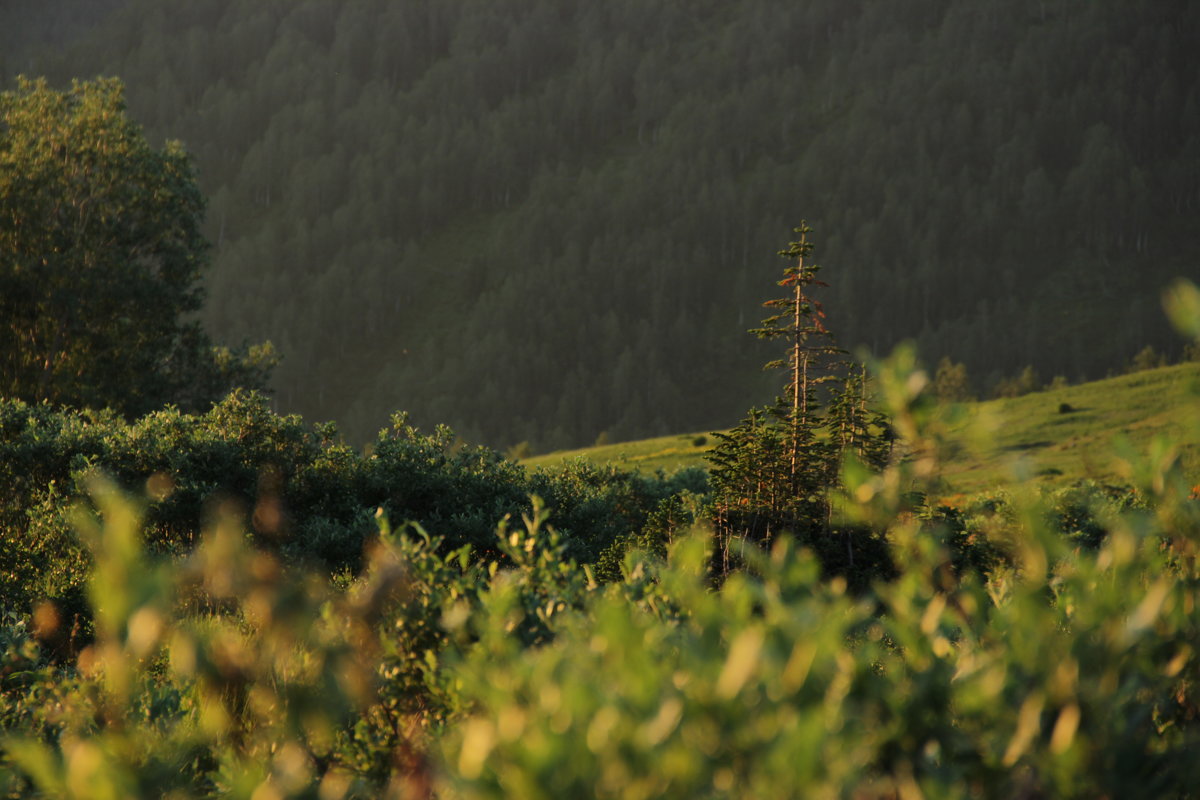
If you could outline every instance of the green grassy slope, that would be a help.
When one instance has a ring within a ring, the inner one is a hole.
[[[1195,392],[1200,379],[1200,364],[1190,363],[1136,373],[1012,399],[987,401],[969,406],[966,422],[956,428],[950,455],[943,468],[947,491],[973,492],[1018,477],[1056,483],[1084,478],[1109,479],[1122,477],[1114,458],[1114,448],[1123,438],[1137,450],[1143,450],[1157,434],[1165,434],[1180,448],[1186,469],[1200,476],[1200,403]],[[1074,410],[1059,411],[1064,402]]]
[[[1186,469],[1200,476],[1200,400],[1194,391],[1200,386],[1200,363],[1186,363],[1018,397],[969,404],[952,430],[948,456],[943,469],[945,493],[971,492],[1022,477],[1057,484],[1082,478],[1113,479],[1121,477],[1113,456],[1114,445],[1123,437],[1137,449],[1144,449],[1154,436],[1163,432],[1180,448]],[[664,469],[669,471],[688,466],[706,466],[703,456],[716,442],[708,433],[692,433],[546,454],[524,460],[527,466],[550,466],[575,458],[644,470]],[[1064,403],[1073,410],[1060,411]]]
[[[557,451],[524,459],[520,462],[531,467],[552,467],[565,461],[580,458],[599,464],[612,464],[626,468],[653,471],[660,468],[668,472],[691,466],[707,467],[704,455],[717,441],[707,431],[639,440],[570,450]]]

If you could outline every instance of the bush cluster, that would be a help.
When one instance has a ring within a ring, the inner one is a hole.
[[[530,495],[544,497],[574,559],[591,563],[618,535],[639,530],[659,503],[684,488],[704,492],[705,474],[697,469],[672,476],[648,476],[576,462],[560,470],[530,472],[487,448],[462,446],[447,427],[425,435],[398,414],[364,455],[341,443],[333,425],[306,425],[300,417],[275,415],[261,395],[238,391],[199,416],[168,408],[130,423],[109,412],[73,411],[0,398],[0,533],[6,544],[0,555],[0,594],[12,609],[27,611],[42,600],[52,600],[69,617],[89,618],[83,594],[91,556],[72,531],[71,515],[89,477],[100,471],[124,491],[148,497],[145,519],[147,545],[156,553],[180,556],[192,550],[199,532],[223,510],[241,515],[254,544],[293,563],[308,563],[328,571],[361,569],[364,545],[375,536],[375,513],[437,532],[445,551],[470,546],[475,560],[503,559],[492,532],[498,519],[531,512]]]

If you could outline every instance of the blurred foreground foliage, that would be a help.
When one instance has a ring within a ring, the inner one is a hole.
[[[8,609],[0,626],[0,722],[4,729],[0,784],[7,797],[462,797],[1065,796],[1186,796],[1200,777],[1200,673],[1197,601],[1200,504],[1164,449],[1129,461],[1135,491],[1084,486],[1050,495],[1021,492],[978,498],[963,508],[913,509],[904,487],[919,460],[850,478],[840,513],[884,528],[899,576],[856,595],[785,537],[769,553],[747,548],[744,569],[715,581],[712,538],[701,530],[674,537],[664,560],[639,549],[625,553],[620,580],[601,585],[570,556],[565,537],[546,524],[542,505],[494,530],[487,558],[410,525],[392,532],[383,515],[356,570],[307,568],[266,543],[237,517],[219,510],[188,554],[147,547],[153,508],[92,477],[90,500],[70,513],[93,569],[83,588],[94,628],[87,646],[67,659],[53,653],[66,621],[58,605],[43,601],[29,615]]]
[[[529,476],[481,451],[455,450],[445,433],[423,438],[400,420],[364,459],[318,435],[289,436],[294,420],[275,418],[247,397],[235,398],[187,436],[238,418],[206,451],[165,447],[163,454],[243,475],[242,504],[215,505],[194,528],[185,524],[188,469],[149,483],[147,500],[131,499],[134,469],[112,459],[106,482],[90,462],[66,463],[88,499],[70,504],[74,483],[28,507],[28,537],[17,549],[36,548],[35,527],[64,551],[4,556],[52,585],[59,574],[81,575],[78,600],[90,630],[74,638],[63,599],[27,593],[0,615],[0,793],[14,797],[611,797],[1184,797],[1200,784],[1200,612],[1200,503],[1170,441],[1159,440],[1145,453],[1122,451],[1129,486],[1082,485],[1045,494],[1019,485],[950,504],[931,503],[943,417],[911,352],[901,351],[877,368],[877,385],[905,448],[880,471],[848,461],[832,505],[839,524],[869,530],[887,544],[893,572],[859,589],[792,537],[778,536],[767,552],[747,544],[736,572],[716,572],[713,535],[686,522],[703,517],[701,486],[657,501],[614,473]],[[328,521],[359,520],[343,549],[321,549],[304,540],[321,509]],[[394,498],[366,510],[375,461],[392,465]],[[515,495],[536,485],[560,490],[562,528],[551,526],[542,501]],[[342,498],[303,492],[330,473],[354,476]],[[54,454],[16,466],[6,478],[26,491]],[[619,514],[629,514],[622,546],[587,536],[588,524],[620,530]],[[250,440],[264,442],[275,477],[248,458]],[[77,436],[111,420],[71,418]],[[10,406],[5,417],[44,415],[38,408]],[[187,425],[169,413],[138,425]],[[25,446],[34,447],[37,425],[25,425]],[[508,476],[512,494],[488,494]],[[479,529],[489,512],[502,522]],[[254,423],[274,432],[256,439]]]

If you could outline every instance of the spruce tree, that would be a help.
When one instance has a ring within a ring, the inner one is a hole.
[[[719,443],[708,456],[714,493],[714,523],[720,536],[722,569],[729,569],[733,543],[746,540],[765,543],[777,532],[789,531],[816,545],[815,537],[830,530],[829,490],[838,484],[841,462],[849,454],[868,466],[881,467],[890,456],[889,428],[881,415],[870,408],[866,368],[846,361],[825,324],[825,311],[812,292],[827,285],[816,276],[821,268],[812,263],[811,229],[803,223],[793,231],[800,237],[778,253],[789,261],[778,284],[789,292],[763,304],[774,312],[749,332],[761,338],[785,342],[785,357],[766,363],[765,369],[785,369],[788,376],[781,395],[771,407],[752,409],[740,424],[727,433],[714,433]]]
[[[803,447],[812,442],[813,423],[820,415],[815,394],[816,386],[832,376],[819,370],[830,358],[842,352],[833,345],[831,335],[824,323],[825,315],[822,305],[811,295],[814,288],[828,285],[817,278],[820,267],[812,263],[810,258],[813,248],[809,236],[811,230],[804,221],[794,231],[799,237],[778,254],[795,262],[784,269],[784,274],[777,284],[791,291],[784,296],[766,301],[763,306],[777,312],[763,320],[760,327],[750,331],[759,338],[770,340],[783,339],[787,344],[787,358],[767,362],[765,369],[786,368],[789,374],[781,409],[777,413],[784,423],[789,462],[789,473],[795,482],[803,473]]]

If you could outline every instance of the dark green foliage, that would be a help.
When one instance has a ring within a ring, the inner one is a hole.
[[[169,142],[162,151],[150,147],[138,126],[126,116],[121,82],[102,80],[75,84],[67,92],[52,91],[44,81],[20,81],[15,91],[0,93],[0,320],[0,396],[76,406],[111,407],[129,415],[140,415],[170,402],[199,411],[237,385],[263,386],[276,359],[269,344],[241,354],[214,349],[193,315],[201,306],[201,277],[209,249],[201,231],[204,207],[191,161],[178,142]]]
[[[1156,352],[1153,346],[1147,345],[1134,356],[1127,367],[1127,372],[1136,372],[1166,366],[1168,362],[1165,356]]]
[[[646,519],[665,499],[685,489],[703,493],[707,479],[701,470],[651,476],[577,463],[558,471],[539,470],[531,474],[488,448],[457,446],[454,434],[444,426],[424,435],[398,414],[365,458],[341,442],[333,425],[308,426],[297,416],[277,416],[259,394],[237,391],[203,415],[189,415],[170,408],[129,423],[110,412],[56,410],[47,404],[0,401],[0,520],[0,593],[13,608],[30,609],[39,599],[52,599],[69,618],[86,610],[82,590],[88,564],[84,548],[70,532],[71,506],[81,498],[84,482],[97,471],[131,492],[147,493],[146,542],[156,552],[179,555],[189,552],[205,522],[224,510],[242,515],[258,546],[279,553],[290,562],[315,562],[327,569],[358,569],[377,514],[437,531],[445,550],[469,549],[473,563],[509,558],[496,547],[495,521],[529,512],[531,495],[540,495],[551,508],[566,551],[582,564],[592,561],[619,536],[642,528]]]
[[[1032,366],[1027,366],[1015,377],[1002,379],[996,383],[992,390],[992,397],[997,398],[1010,398],[1019,397],[1037,391],[1040,387],[1037,372]]]
[[[396,745],[396,719],[416,720],[423,728],[444,723],[447,718],[463,713],[457,688],[447,680],[440,659],[451,644],[467,645],[487,632],[466,627],[467,620],[481,611],[494,579],[508,580],[519,607],[513,616],[521,621],[507,632],[525,648],[542,644],[552,639],[555,615],[580,607],[589,579],[567,552],[569,547],[563,535],[546,524],[544,509],[539,500],[520,523],[506,518],[493,532],[489,548],[496,559],[479,559],[477,550],[468,545],[450,551],[444,540],[415,525],[393,536],[383,521],[383,545],[402,554],[405,571],[404,601],[384,616],[385,654],[380,667],[387,679],[381,688],[380,719],[365,719],[355,727],[353,738],[361,745],[381,741]],[[372,769],[390,769],[386,759],[373,764]]]
[[[965,402],[973,399],[969,378],[964,363],[955,363],[948,357],[944,357],[939,361],[934,378],[933,392],[940,402]]]
[[[824,323],[825,311],[812,294],[813,288],[827,285],[815,278],[819,268],[807,260],[813,251],[807,225],[794,229],[801,237],[779,254],[790,261],[779,284],[790,292],[763,305],[776,312],[751,332],[761,338],[785,342],[787,358],[767,363],[767,367],[788,370],[783,396],[771,408],[751,410],[746,419],[727,433],[713,433],[720,441],[709,454],[713,489],[712,516],[717,532],[719,570],[725,573],[740,563],[740,552],[747,543],[767,544],[778,534],[789,532],[818,553],[829,574],[854,575],[856,589],[889,572],[886,546],[867,529],[832,529],[831,492],[839,485],[842,463],[848,458],[869,469],[882,469],[891,455],[891,430],[885,418],[871,406],[865,368],[846,364]],[[870,554],[859,553],[857,565],[855,551],[867,547]]]
[[[369,457],[358,463],[364,478],[359,494],[346,496],[347,500],[361,508],[382,507],[391,519],[418,522],[429,530],[437,530],[452,548],[467,544],[480,549],[479,558],[492,556],[495,522],[508,514],[517,514],[528,508],[529,496],[524,469],[492,450],[481,447],[455,447],[455,436],[449,428],[440,425],[431,435],[421,434],[402,413],[394,417],[392,427],[381,432]]]
[[[670,503],[681,494],[703,495],[708,489],[708,477],[704,470],[693,468],[680,470],[669,476],[660,471],[654,475],[625,471],[612,466],[598,467],[581,460],[567,465],[560,470],[538,470],[531,476],[528,486],[531,492],[543,498],[552,511],[551,522],[564,536],[568,554],[581,563],[592,563],[616,542],[643,530],[666,503]]]
[[[833,389],[824,421],[825,431],[832,449],[842,459],[853,458],[870,469],[881,470],[891,458],[895,435],[885,414],[879,410],[877,398],[873,398],[870,380],[865,365],[851,365],[838,386]]]
[[[923,503],[915,510],[930,535],[944,536],[955,570],[961,574],[969,572],[982,579],[987,579],[997,570],[1011,570],[1019,567],[1023,521],[1016,514],[1016,503],[1009,492],[995,491],[967,498],[957,497],[953,505],[944,503],[933,507]],[[1103,543],[1118,520],[1149,510],[1144,496],[1129,487],[1103,484],[1089,480],[1044,493],[1041,499],[1041,524],[1061,537],[1065,545],[1094,551]]]
[[[641,530],[631,531],[615,538],[610,545],[601,552],[595,562],[594,569],[595,577],[602,582],[618,582],[625,578],[630,565],[638,563],[637,559],[647,556],[664,561],[672,544],[710,516],[711,510],[704,502],[704,497],[685,489],[661,500],[656,508],[648,514]]]
[[[881,352],[912,337],[933,365],[943,354],[967,367],[979,394],[1031,363],[1043,376],[1100,377],[1147,344],[1174,357],[1179,348],[1159,316],[1158,291],[1171,276],[1194,273],[1200,254],[1194,219],[1200,203],[1200,50],[1200,5],[1183,2],[1138,2],[749,0],[721,3],[432,0],[280,3],[255,0],[195,0],[184,11],[157,0],[9,0],[0,11],[0,72],[47,75],[59,87],[75,76],[119,75],[128,86],[131,113],[154,139],[181,137],[193,153],[210,210],[205,231],[216,246],[204,321],[213,335],[234,343],[272,338],[287,357],[274,374],[281,409],[337,421],[354,444],[368,443],[398,407],[426,426],[444,420],[467,439],[505,447],[527,439],[537,452],[591,442],[604,430],[615,440],[729,425],[777,389],[755,374],[762,350],[736,336],[776,268],[762,257],[803,208],[818,209],[824,261],[843,270],[827,298],[841,343]]]
[[[829,517],[825,491],[833,482],[834,468],[826,444],[816,440],[816,431],[808,426],[793,431],[786,425],[786,414],[774,409],[751,409],[746,419],[728,433],[713,433],[720,441],[707,456],[711,465],[717,527],[728,531],[732,537],[768,543],[774,535],[799,528],[809,532],[823,527]],[[796,442],[796,459],[792,459],[792,441]],[[812,419],[817,419],[814,408]]]

